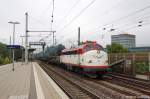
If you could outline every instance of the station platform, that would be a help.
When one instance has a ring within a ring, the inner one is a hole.
[[[16,62],[15,65],[15,69],[16,70],[12,71],[12,64],[8,64],[6,65],[0,66],[0,99],[69,99],[68,97],[46,73],[41,68],[36,62],[31,62],[27,64],[23,64],[20,62]]]

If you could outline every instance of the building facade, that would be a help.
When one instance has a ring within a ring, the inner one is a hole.
[[[128,51],[131,52],[150,52],[150,47],[135,47],[131,48],[128,48]]]
[[[118,35],[111,35],[111,43],[117,43],[122,45],[127,48],[135,47],[136,45],[136,39],[135,41],[136,37],[135,35],[127,34],[120,34]]]

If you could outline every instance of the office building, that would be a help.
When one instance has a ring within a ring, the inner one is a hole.
[[[135,35],[127,34],[120,34],[118,35],[112,35],[111,38],[111,43],[117,43],[122,45],[127,48],[135,47],[136,45],[136,41],[135,43],[136,39],[135,41],[136,37]]]

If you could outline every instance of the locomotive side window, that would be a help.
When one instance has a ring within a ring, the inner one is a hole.
[[[68,55],[77,54],[77,50],[72,50],[74,51],[67,51],[62,53],[62,55]]]

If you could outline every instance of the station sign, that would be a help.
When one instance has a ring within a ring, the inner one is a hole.
[[[21,46],[19,45],[7,45],[7,48],[10,49],[20,49]]]

